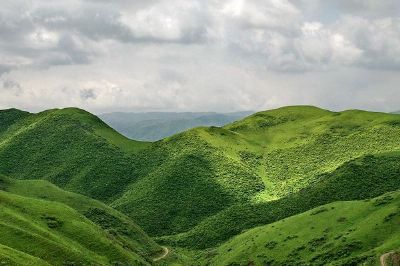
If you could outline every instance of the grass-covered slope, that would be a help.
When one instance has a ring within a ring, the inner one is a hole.
[[[145,231],[153,235],[163,235],[186,231],[203,219],[215,214],[236,203],[242,203],[248,201],[264,188],[262,181],[248,165],[238,162],[208,143],[209,129],[199,128],[173,137],[154,144],[153,148],[135,161],[142,164],[137,168],[146,170],[139,174],[142,178],[130,186],[122,197],[110,205],[129,215],[138,221],[146,221],[142,225]],[[220,131],[214,127],[213,131]]]
[[[255,175],[249,166],[231,159],[224,153],[215,149],[207,142],[209,129],[196,129],[153,144],[131,141],[121,136],[92,115],[79,109],[68,108],[60,110],[52,110],[37,114],[30,114],[27,118],[20,120],[8,127],[4,136],[0,138],[0,172],[13,177],[27,179],[46,179],[65,189],[83,194],[107,202],[115,201],[112,205],[131,216],[143,226],[145,230],[154,235],[172,234],[189,229],[201,220],[214,214],[235,203],[247,201],[264,188],[261,179]]]
[[[314,183],[309,185],[298,192],[289,195],[274,201],[240,204],[235,205],[205,220],[193,229],[187,232],[175,236],[167,237],[160,239],[172,245],[196,248],[205,248],[219,244],[225,241],[229,238],[255,226],[271,223],[306,211],[321,205],[336,201],[361,200],[379,196],[384,193],[400,189],[400,153],[392,153],[373,156],[367,156],[348,162],[332,172],[319,176]]]
[[[266,185],[266,190],[260,195],[260,199],[273,199],[297,191],[314,180],[318,175],[332,171],[344,163],[356,158],[370,154],[376,154],[389,151],[396,151],[400,149],[400,116],[354,110],[342,112],[331,112],[314,107],[299,106],[297,107],[287,107],[255,114],[243,120],[234,123],[224,128],[239,134],[247,141],[253,143],[254,148],[248,147],[237,147],[240,153],[246,152],[249,154],[244,158],[259,158],[257,162],[260,168],[260,173]]]
[[[127,265],[149,265],[152,260],[152,256],[162,249],[154,242],[135,224],[129,218],[97,201],[70,192],[66,192],[45,181],[35,180],[30,181],[18,180],[13,180],[0,176],[0,262],[9,265],[61,265],[65,264],[102,265],[113,265],[118,262]]]
[[[71,108],[57,110],[52,110],[36,114],[27,114],[21,119],[15,120],[11,123],[6,123],[7,127],[0,136],[0,172],[9,176],[24,179],[46,179],[64,188],[106,201],[118,196],[124,188],[123,184],[133,182],[135,177],[132,172],[129,155],[146,147],[147,143],[132,141],[118,134],[96,117],[82,110]],[[10,120],[7,110],[0,113],[0,125]]]
[[[209,265],[379,265],[379,259],[381,255],[399,249],[400,245],[400,192],[393,192],[371,200],[342,202],[337,202],[322,206],[304,213],[264,226],[252,229],[228,241],[214,251],[208,253],[209,259],[204,259],[203,263]]]
[[[30,116],[31,115],[27,112],[22,111],[15,109],[6,109],[8,110],[4,110],[0,111],[0,136],[12,125],[18,121],[26,117]]]
[[[241,213],[242,206],[253,206],[254,202],[263,202],[281,198],[296,192],[317,182],[322,174],[331,172],[346,163],[359,157],[400,150],[400,117],[393,115],[355,111],[339,113],[331,112],[313,107],[300,106],[283,108],[259,113],[222,128],[215,127],[194,129],[153,144],[152,148],[145,155],[148,172],[137,175],[142,177],[130,186],[122,197],[111,205],[136,218],[151,235],[164,235],[183,232],[203,221],[207,223],[216,214],[219,224],[213,224],[210,230],[200,230],[197,236],[202,239],[189,237],[190,241],[197,245],[206,244],[209,238],[222,238],[234,229],[238,234],[243,228],[243,222],[252,227],[254,221],[243,215],[237,225],[224,225],[226,219],[218,219],[226,213]],[[219,229],[218,236],[212,233]],[[355,183],[362,176],[356,176]],[[382,178],[378,176],[377,183]]]
[[[284,198],[320,182],[322,176],[355,159],[365,156],[397,151],[400,149],[400,117],[395,115],[357,111],[349,111],[338,113],[307,106],[297,106],[257,113],[245,119],[223,127],[196,128],[154,143],[145,143],[128,140],[114,131],[93,115],[78,109],[52,110],[18,119],[9,124],[0,138],[0,172],[16,178],[31,179],[46,179],[68,190],[84,194],[106,202],[131,217],[152,236],[166,236],[191,231],[192,240],[179,238],[179,242],[191,245],[195,242],[200,246],[206,246],[220,242],[244,229],[272,220],[268,217],[256,220],[252,214],[247,215],[247,210],[273,200]],[[233,226],[228,222],[236,215],[241,215],[241,220]],[[208,230],[198,230],[201,226]],[[311,204],[307,208],[316,206]]]

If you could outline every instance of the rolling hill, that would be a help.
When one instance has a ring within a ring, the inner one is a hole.
[[[247,112],[221,113],[201,112],[197,113],[191,112],[178,113],[162,112],[132,113],[126,113],[120,112],[100,114],[99,117],[122,134],[132,139],[146,141],[157,141],[192,128],[202,126],[222,126],[245,117],[254,112]]]
[[[223,127],[201,127],[192,129],[152,143],[129,140],[112,129],[96,117],[82,110],[72,108],[51,110],[36,114],[32,114],[16,110],[0,111],[0,173],[18,179],[45,179],[67,190],[100,200],[133,219],[151,236],[168,245],[197,249],[212,248],[250,228],[275,222],[325,204],[343,200],[363,200],[399,189],[400,116],[391,114],[376,113],[353,110],[341,112],[333,112],[309,106],[293,106],[258,113]]]
[[[153,256],[160,252],[161,248],[152,240],[135,224],[129,218],[99,202],[80,195],[64,191],[46,181],[38,180],[27,181],[23,180],[12,180],[0,175],[0,263],[8,265],[46,265],[81,264],[114,265],[119,263],[125,265],[150,265]]]
[[[0,113],[0,122],[7,121],[0,132],[0,172],[8,176],[23,179],[46,179],[59,186],[106,202],[122,193],[124,187],[121,185],[134,181],[134,176],[130,170],[130,155],[146,147],[148,143],[133,141],[128,139],[117,133],[95,116],[78,109],[69,108],[61,110],[51,110],[36,114],[29,114],[16,110],[7,110]]]
[[[399,249],[400,245],[400,192],[392,192],[371,200],[340,202],[331,203],[275,223],[255,228],[235,237],[216,249],[212,258],[204,259],[202,264],[213,265],[326,265],[334,263],[334,265],[379,265],[379,257],[391,251]],[[386,261],[389,265],[390,258]]]
[[[312,107],[290,107],[256,114],[248,118],[224,127],[197,128],[155,143],[151,151],[146,153],[147,162],[156,161],[149,156],[153,153],[159,160],[157,167],[152,166],[148,174],[129,186],[123,196],[113,202],[112,206],[140,221],[145,219],[147,224],[140,224],[152,235],[158,236],[183,232],[217,215],[216,219],[231,208],[258,202],[269,202],[297,192],[318,181],[320,175],[334,171],[343,164],[359,157],[400,150],[400,137],[399,116],[358,111],[351,111],[336,113]],[[202,231],[204,240],[212,233]],[[196,201],[195,205],[187,204]]]
[[[343,165],[334,171],[320,176],[318,181],[308,186],[297,192],[273,201],[239,204],[233,206],[203,221],[191,230],[181,234],[160,238],[159,241],[175,246],[188,247],[202,249],[218,245],[222,243],[231,237],[251,228],[257,225],[269,224],[306,211],[311,209],[328,203],[340,201],[361,200],[376,197],[390,191],[395,191],[400,189],[400,153],[395,153],[391,154],[384,154],[376,156],[367,156],[349,162]]]

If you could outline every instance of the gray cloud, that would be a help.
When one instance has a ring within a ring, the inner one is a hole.
[[[83,89],[80,91],[80,95],[81,99],[86,101],[87,100],[92,99],[96,99],[97,96],[95,92],[95,89]]]
[[[19,96],[23,91],[23,90],[20,84],[17,82],[13,80],[5,80],[2,85],[3,89],[7,91],[11,91],[14,95]]]
[[[114,1],[96,0],[46,1],[4,0],[0,12],[0,77],[4,80],[18,81],[18,87],[0,90],[0,106],[19,106],[36,109],[65,105],[76,105],[94,110],[131,109],[184,110],[199,109],[256,109],[296,103],[310,103],[336,107],[352,106],[349,97],[355,105],[378,109],[385,101],[373,102],[359,94],[357,100],[350,96],[361,90],[367,95],[380,95],[390,105],[395,105],[393,92],[400,67],[400,24],[398,4],[396,0],[375,1],[371,0],[234,0],[230,1],[214,0],[178,0],[162,1],[158,0],[138,1],[118,0]],[[328,97],[324,100],[324,95],[338,95],[337,98]],[[369,80],[368,84],[360,83],[359,79]],[[300,84],[308,89],[296,89]],[[338,80],[347,80],[339,86]]]

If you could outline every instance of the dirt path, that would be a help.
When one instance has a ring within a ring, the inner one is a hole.
[[[395,252],[388,252],[390,253],[383,254],[380,258],[380,262],[381,266],[386,266],[385,260],[387,260],[385,259],[394,253]]]
[[[166,247],[162,247],[163,251],[163,253],[159,256],[155,258],[153,258],[153,262],[156,262],[161,260],[165,258],[169,253],[169,249]]]

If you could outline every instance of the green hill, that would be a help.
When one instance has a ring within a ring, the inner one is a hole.
[[[0,263],[8,265],[61,265],[68,264],[75,265],[79,264],[88,265],[114,265],[119,262],[125,265],[150,265],[152,256],[161,251],[161,247],[154,242],[136,225],[127,217],[99,202],[70,192],[66,192],[47,182],[38,180],[26,181],[22,180],[16,181],[0,176]]]
[[[337,202],[322,206],[304,213],[264,226],[252,229],[228,241],[214,251],[208,253],[211,258],[205,258],[202,264],[213,265],[379,265],[379,256],[400,248],[400,192],[393,192],[371,200],[342,202]]]
[[[134,176],[130,168],[130,155],[146,147],[148,143],[132,141],[119,134],[105,124],[95,116],[78,109],[69,108],[58,110],[51,110],[36,114],[20,116],[11,123],[7,123],[7,127],[0,136],[0,172],[8,176],[23,179],[46,179],[63,188],[105,201],[118,197],[124,188],[123,184],[134,181]],[[10,120],[7,110],[0,113],[0,125]]]
[[[215,127],[194,129],[153,144],[152,149],[145,154],[146,163],[149,169],[138,182],[131,184],[122,197],[117,200],[111,205],[133,217],[152,235],[158,236],[184,232],[198,223],[205,222],[213,216],[219,217],[232,208],[257,202],[264,202],[281,198],[298,191],[316,182],[322,174],[331,172],[347,162],[363,156],[400,150],[400,118],[395,115],[357,111],[349,111],[341,113],[335,113],[313,107],[300,107],[285,108],[258,113],[247,118],[222,128]],[[210,231],[201,231],[204,240],[211,235]],[[158,164],[150,164],[156,160]],[[224,226],[218,228],[225,230]]]
[[[351,161],[343,165],[331,173],[321,175],[315,183],[308,186],[297,192],[273,201],[241,204],[235,205],[205,220],[190,231],[175,236],[163,237],[160,240],[171,245],[185,247],[189,247],[201,249],[217,245],[222,243],[231,237],[255,226],[272,223],[280,220],[306,211],[321,205],[333,202],[340,201],[359,200],[373,198],[388,192],[400,189],[400,153],[394,153],[374,156],[368,156]]]
[[[45,179],[65,189],[101,200],[132,218],[150,235],[159,237],[164,241],[182,246],[201,248],[214,246],[251,227],[268,223],[303,212],[320,205],[339,200],[349,200],[373,197],[394,189],[398,186],[398,168],[396,152],[400,150],[400,117],[396,115],[358,111],[332,112],[314,107],[294,106],[258,113],[224,127],[206,127],[196,128],[153,143],[132,141],[120,135],[94,116],[82,110],[70,108],[59,110],[51,110],[37,114],[22,114],[12,119],[0,111],[0,121],[7,121],[0,134],[0,172],[15,178],[30,179]],[[347,179],[353,185],[363,184],[359,189],[345,190]],[[344,191],[340,195],[334,193],[329,197],[327,191]],[[341,180],[339,173],[342,166],[346,169]],[[360,170],[356,169],[359,162],[367,164]],[[385,186],[383,182],[387,176],[391,186]],[[301,208],[292,202],[302,202]],[[301,191],[310,191],[312,197]],[[376,159],[380,156],[388,156],[383,159]],[[378,162],[368,162],[372,158]],[[299,201],[300,195],[306,198]]]

